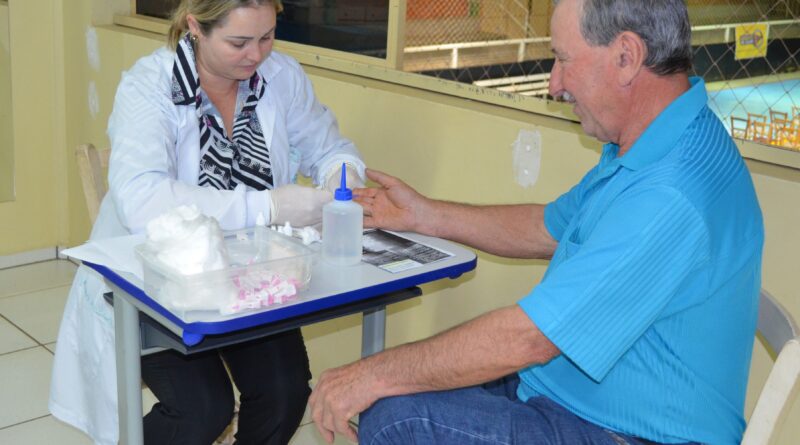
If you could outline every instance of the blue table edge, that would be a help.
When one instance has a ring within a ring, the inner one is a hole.
[[[123,290],[174,324],[181,329],[183,342],[189,347],[200,343],[205,335],[224,334],[331,308],[423,284],[445,278],[455,279],[476,268],[478,258],[474,256],[470,261],[446,267],[356,290],[315,299],[242,316],[228,320],[213,322],[196,322],[186,323],[147,295],[143,290],[107,267],[99,264],[84,261],[83,264],[97,272]]]

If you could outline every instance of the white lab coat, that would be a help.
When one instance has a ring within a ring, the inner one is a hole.
[[[117,92],[108,130],[112,150],[109,173],[109,191],[103,201],[90,239],[99,239],[143,231],[150,219],[181,204],[195,204],[207,215],[215,217],[226,230],[252,226],[259,212],[269,215],[268,192],[249,189],[242,185],[229,192],[197,186],[200,159],[198,122],[194,106],[176,106],[171,101],[171,84],[174,52],[163,48],[141,59],[123,76]],[[99,275],[82,265],[77,271],[68,299],[59,332],[48,408],[54,416],[84,431],[99,444],[117,444],[118,426],[113,308],[104,301],[102,294],[108,291]],[[344,161],[356,166],[362,179],[364,166],[354,145],[339,134],[337,123],[331,112],[317,101],[310,82],[296,60],[274,51],[258,69],[266,82],[266,91],[256,108],[270,152],[275,187],[290,183],[298,172],[313,179],[318,184],[324,183],[327,174]]]

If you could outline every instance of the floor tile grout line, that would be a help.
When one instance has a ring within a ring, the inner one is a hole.
[[[0,301],[5,300],[3,299],[17,297],[27,294],[46,291],[62,287],[71,287],[72,283],[72,279],[68,282],[60,283],[48,287],[44,287],[37,289],[32,289],[23,291],[16,293],[5,295],[0,295]]]
[[[36,264],[40,264],[50,262],[66,262],[74,266],[73,277],[61,283],[54,283],[41,288],[21,290],[17,292],[6,294],[0,294],[0,301],[6,298],[16,297],[24,294],[45,291],[61,287],[71,286],[75,273],[80,265],[68,259],[52,259],[49,260],[0,269],[0,276],[6,271],[10,274],[14,273],[12,270],[16,268],[22,269],[21,268]]]
[[[37,420],[44,419],[42,418],[50,417],[50,414],[46,414],[38,417],[19,422],[18,423],[2,427],[0,427],[0,431],[27,423]]]
[[[0,314],[0,318],[1,318],[20,331],[26,336],[35,342],[37,346],[41,346],[44,347],[44,344],[40,342],[35,338],[19,326],[10,320],[9,318],[2,314]]]
[[[40,347],[44,347],[41,345],[33,345],[35,346],[26,347],[19,349],[11,351],[0,353],[0,358],[1,358],[8,355],[16,353],[35,349]],[[47,350],[47,348],[44,349]]]
[[[49,262],[59,261],[63,261],[71,263],[77,267],[81,265],[75,261],[71,258],[63,258],[55,257],[51,258],[22,264],[18,264],[11,266],[0,268],[0,274],[4,271],[19,268],[41,264]]]

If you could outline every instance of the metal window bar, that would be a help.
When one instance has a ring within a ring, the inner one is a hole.
[[[550,43],[550,36],[535,37],[511,39],[462,42],[406,47],[403,52],[407,54],[446,51],[451,51],[450,61],[451,59],[450,68],[454,69],[459,67],[459,51],[463,49],[476,48],[487,48],[501,46],[517,46],[517,62],[522,62],[524,59],[526,45],[533,43]],[[727,24],[692,26],[692,32],[719,30],[724,31],[724,42],[733,42],[731,35],[736,27],[745,23],[731,23]],[[787,19],[785,20],[774,20],[758,22],[772,26],[800,24],[800,20],[794,19]]]

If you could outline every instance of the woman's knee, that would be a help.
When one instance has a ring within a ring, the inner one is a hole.
[[[206,444],[211,443],[222,433],[232,420],[234,407],[232,396],[215,399],[201,396],[193,399],[181,399],[170,404],[159,402],[144,419],[145,443],[149,445],[164,444]]]
[[[305,410],[311,391],[308,380],[296,379],[285,387],[285,391],[282,391],[282,403],[284,403],[292,413],[298,413],[301,417]]]
[[[278,381],[269,382],[256,388],[251,387],[246,391],[242,389],[241,402],[271,415],[292,417],[296,415],[302,416],[311,392],[308,381],[296,376],[293,378],[290,373]]]
[[[203,437],[211,437],[212,441],[218,437],[230,423],[233,417],[234,411],[234,399],[232,389],[218,387],[205,391],[198,389],[199,393],[204,393],[191,402],[180,407],[180,414],[186,424],[192,424],[194,428],[201,430]]]
[[[229,397],[216,403],[212,406],[207,408],[207,415],[206,419],[213,419],[213,425],[211,425],[211,430],[214,431],[215,437],[222,433],[232,420],[234,413],[234,400],[232,395]]]

